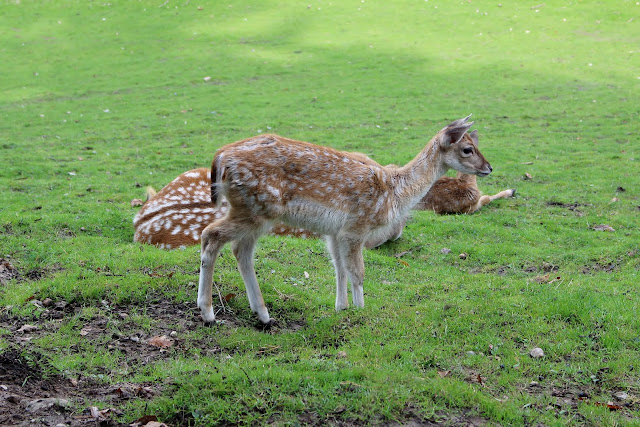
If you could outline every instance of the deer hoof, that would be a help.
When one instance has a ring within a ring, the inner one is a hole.
[[[271,318],[269,318],[269,320],[265,323],[261,321],[259,322],[258,327],[262,330],[268,330],[272,328],[273,327],[277,326],[277,322],[275,319]]]
[[[511,189],[511,197],[514,197],[516,193],[516,189]]]
[[[215,315],[212,307],[208,307],[210,308],[202,309],[201,314],[203,320],[205,324],[210,324],[215,322]]]

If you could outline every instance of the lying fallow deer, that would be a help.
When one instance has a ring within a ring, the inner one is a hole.
[[[443,176],[433,185],[427,194],[413,209],[416,210],[431,210],[438,214],[455,214],[459,213],[470,214],[478,210],[482,207],[494,200],[502,198],[508,198],[514,196],[516,191],[515,189],[504,190],[492,196],[485,195],[477,188],[477,176],[458,172],[456,177]],[[470,136],[474,137],[477,145],[477,137],[473,131]]]
[[[404,221],[410,209],[424,197],[432,185],[450,168],[466,173],[486,176],[493,170],[467,132],[473,123],[467,117],[453,122],[436,134],[422,151],[404,167],[381,166],[368,158],[274,135],[262,135],[224,146],[216,152],[212,165],[211,201],[216,204],[226,197],[230,208],[225,216],[215,220],[202,231],[201,265],[197,304],[206,323],[216,320],[212,302],[212,285],[215,262],[222,247],[230,241],[246,288],[250,306],[264,325],[272,323],[258,284],[253,259],[257,239],[275,224],[284,223],[303,228],[325,235],[336,273],[336,311],[347,308],[347,277],[351,283],[353,305],[364,307],[363,284],[364,273],[363,248],[366,240],[384,238]]]
[[[200,243],[201,232],[214,219],[218,219],[226,215],[230,204],[223,198],[217,206],[211,205],[211,171],[206,168],[198,168],[183,173],[157,193],[151,187],[147,187],[147,201],[134,218],[134,242],[152,244],[164,249],[182,248]],[[437,180],[425,196],[413,209],[418,210],[431,210],[438,214],[472,213],[495,199],[512,197],[515,193],[515,189],[504,190],[492,196],[484,195],[477,187],[476,176],[458,172],[456,178],[444,176]],[[279,224],[272,227],[268,234],[306,238],[320,238],[319,234],[300,228],[294,228],[284,224]],[[395,240],[400,236],[405,222],[401,222],[399,227],[388,235],[386,239],[370,240],[364,243],[367,248],[375,247],[389,240]],[[477,130],[468,134],[478,146]]]
[[[228,201],[222,200],[217,207],[211,203],[211,170],[206,168],[198,168],[181,174],[157,193],[151,187],[147,187],[147,200],[135,216],[133,222],[135,230],[134,241],[154,245],[164,249],[182,248],[200,243],[200,239],[203,229],[214,220],[224,217],[229,209]],[[271,234],[278,235],[287,235],[303,238],[316,238],[321,236],[304,229],[294,228],[281,224],[272,228]]]

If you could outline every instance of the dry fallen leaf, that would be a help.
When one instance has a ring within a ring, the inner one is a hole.
[[[21,333],[29,333],[38,330],[38,327],[33,325],[27,324],[25,324],[16,331],[16,332]]]
[[[614,397],[618,400],[625,400],[629,398],[629,395],[625,392],[618,392],[614,394]]]
[[[548,274],[546,274],[542,276],[535,277],[534,280],[535,281],[539,283],[547,283],[549,280],[550,275]]]
[[[133,207],[141,206],[145,203],[140,199],[132,199],[130,203],[132,208]]]
[[[608,225],[604,224],[600,224],[593,227],[593,230],[599,231],[614,232],[615,232],[615,229],[612,227]]]
[[[447,377],[450,373],[452,371],[448,370],[443,370],[445,371],[438,370],[438,375],[442,378],[444,378]]]
[[[138,386],[135,390],[136,395],[142,397],[151,397],[155,395],[155,393],[151,387]]]
[[[462,252],[459,256],[460,259],[465,260],[467,259],[468,255],[469,254],[463,253]]]
[[[611,411],[624,409],[623,408],[623,407],[619,405],[617,405],[612,402],[607,402],[606,404],[601,402],[595,402],[594,405],[597,406],[604,406],[611,410]]]
[[[526,180],[530,180],[532,179],[532,175],[528,173],[525,173],[524,178]]]
[[[113,408],[108,408],[101,410],[94,406],[91,406],[89,409],[91,417],[98,420],[106,420],[109,416],[109,415],[113,410]]]
[[[549,273],[544,275],[535,277],[533,280],[541,284],[550,284],[561,280],[561,276],[557,276],[551,277]]]
[[[147,426],[149,423],[153,422],[157,422],[158,420],[157,416],[153,415],[145,415],[137,420],[133,423],[128,426],[131,427],[140,427]]]
[[[163,336],[157,336],[150,338],[147,342],[149,345],[160,348],[168,348],[172,346],[173,344],[173,340],[172,340],[165,335],[161,335]]]

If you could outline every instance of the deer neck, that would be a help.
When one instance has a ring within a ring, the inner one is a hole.
[[[396,177],[398,184],[396,192],[398,199],[398,205],[409,209],[422,199],[437,180],[447,172],[448,168],[444,163],[442,159],[442,153],[437,143],[433,139],[417,156],[406,165],[398,169]]]

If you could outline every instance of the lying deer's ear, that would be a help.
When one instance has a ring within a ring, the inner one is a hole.
[[[478,145],[478,132],[479,131],[475,130],[470,133],[470,137],[471,137],[473,141],[476,146]]]
[[[467,122],[470,116],[470,115],[465,118],[457,120],[453,122],[444,129],[441,136],[441,144],[446,147],[461,140],[464,135],[473,124],[475,122]]]

